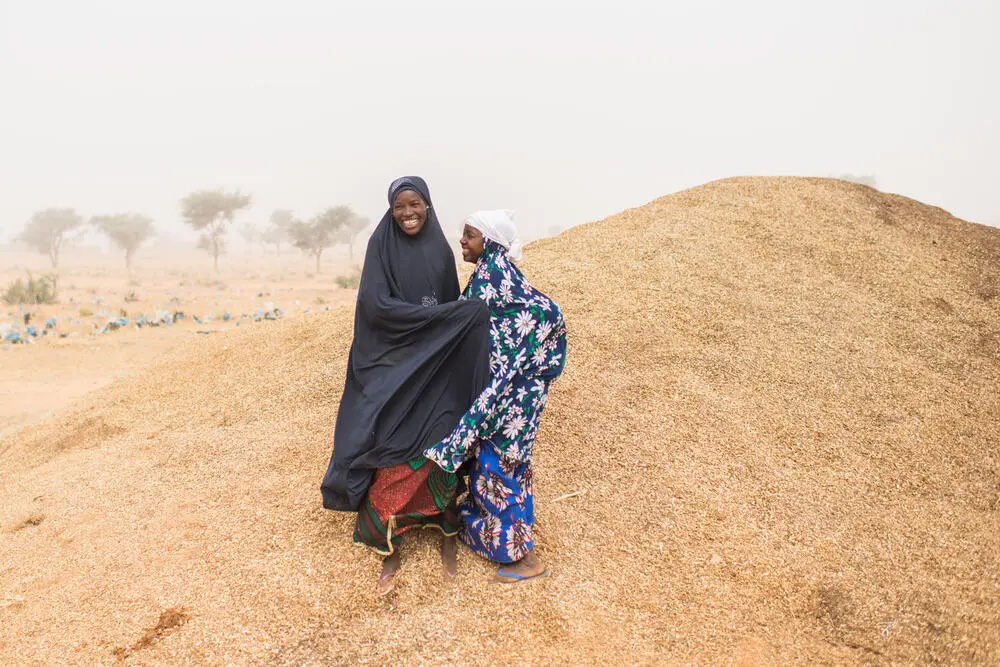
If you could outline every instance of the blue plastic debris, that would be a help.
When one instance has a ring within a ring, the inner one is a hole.
[[[55,316],[51,316],[45,323],[45,329],[51,329],[56,327],[57,321]]]
[[[112,331],[128,325],[129,321],[127,317],[120,317],[116,318],[110,318],[102,329],[97,333],[102,334]]]
[[[228,313],[224,313],[222,316],[222,320],[227,322],[231,319],[231,315]]]
[[[29,325],[25,327],[25,332],[29,335],[33,337],[37,337],[38,333],[34,326]]]

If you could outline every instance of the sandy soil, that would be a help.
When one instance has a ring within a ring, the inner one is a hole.
[[[202,337],[245,326],[267,326],[271,321],[254,321],[254,315],[280,308],[282,318],[295,317],[353,302],[355,291],[333,283],[336,276],[351,276],[358,265],[339,248],[330,250],[317,277],[313,261],[290,249],[280,254],[250,251],[223,258],[218,275],[212,269],[210,257],[193,248],[152,246],[139,251],[133,277],[128,277],[121,254],[70,248],[62,256],[57,304],[30,306],[0,304],[0,331],[26,332],[25,315],[30,315],[29,324],[41,333],[30,345],[0,343],[0,435],[38,420],[118,378],[136,374],[160,354],[174,347],[200,345]],[[0,250],[0,289],[15,279],[52,272],[46,257],[8,248]],[[170,314],[171,326],[135,327],[136,317],[155,319],[158,313]],[[108,322],[126,316],[130,325],[102,333]],[[54,317],[56,326],[46,331],[45,322]],[[176,312],[184,313],[183,319],[172,320]]]
[[[503,588],[488,583],[492,566],[462,549],[456,581],[443,580],[434,535],[422,534],[404,545],[403,569],[392,595],[375,595],[379,558],[351,544],[352,516],[321,509],[318,486],[328,460],[351,335],[350,307],[190,336],[145,365],[0,441],[0,663],[7,664],[428,664],[854,664],[1000,664],[1000,459],[997,454],[1000,370],[1000,231],[955,219],[943,211],[865,187],[826,179],[742,178],[709,183],[530,245],[521,265],[534,284],[561,304],[570,330],[566,373],[552,390],[535,449],[536,549],[552,570],[548,579]]]

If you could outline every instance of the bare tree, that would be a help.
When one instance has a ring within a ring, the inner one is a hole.
[[[145,241],[154,235],[153,220],[147,216],[131,213],[113,215],[97,216],[90,219],[91,224],[104,233],[118,246],[125,251],[126,268],[130,278],[133,274],[133,261],[136,250]]]
[[[38,252],[48,254],[53,269],[58,269],[59,253],[67,232],[80,226],[83,222],[83,218],[72,209],[65,209],[49,208],[35,213],[18,236],[17,240],[23,241]]]
[[[184,198],[181,203],[182,213],[185,220],[193,229],[204,232],[199,242],[199,247],[212,252],[215,271],[218,272],[218,257],[225,247],[225,234],[237,211],[250,207],[251,197],[238,192],[227,193],[220,189],[197,191]]]
[[[316,261],[316,274],[320,272],[321,256],[324,250],[337,242],[354,214],[348,206],[338,206],[327,209],[308,222],[294,221],[289,228],[289,234],[294,245],[308,254],[314,256]]]

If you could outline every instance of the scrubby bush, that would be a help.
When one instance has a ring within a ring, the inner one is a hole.
[[[338,276],[333,280],[338,286],[347,289],[356,289],[360,284],[361,275],[359,271],[356,271],[349,275],[344,275]]]
[[[57,278],[54,274],[45,274],[36,279],[29,274],[26,281],[19,278],[9,283],[2,296],[4,302],[11,305],[20,304],[50,304],[56,302]]]

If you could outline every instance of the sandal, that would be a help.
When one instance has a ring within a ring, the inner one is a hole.
[[[545,567],[542,572],[534,575],[520,575],[510,572],[505,572],[503,566],[497,570],[493,581],[497,583],[512,584],[537,578],[541,578],[547,576],[549,572],[549,568]]]

